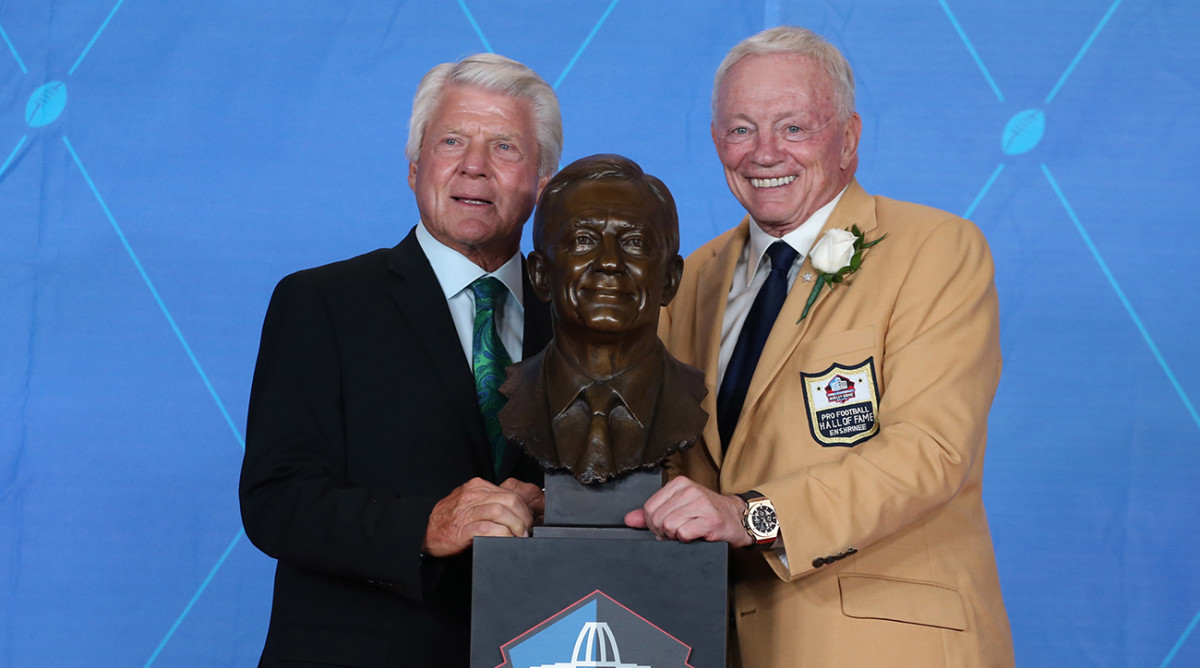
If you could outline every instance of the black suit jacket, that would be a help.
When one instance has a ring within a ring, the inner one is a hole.
[[[469,652],[470,554],[441,560],[420,557],[427,521],[436,502],[474,476],[496,482],[471,372],[439,284],[413,232],[395,247],[290,275],[278,283],[267,311],[251,394],[240,493],[243,522],[250,541],[278,561],[271,620],[261,665],[291,660],[349,666],[465,666]],[[548,308],[534,296],[526,278],[524,355],[535,354],[550,337]],[[510,449],[501,474],[541,484],[541,469],[516,447]]]

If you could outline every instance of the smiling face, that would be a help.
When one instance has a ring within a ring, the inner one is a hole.
[[[856,113],[844,119],[838,117],[833,83],[825,69],[812,58],[796,54],[747,55],[730,69],[720,89],[711,133],[731,191],[765,232],[778,237],[798,227],[818,209],[833,199],[852,179],[857,165],[857,146],[862,123]]]
[[[646,185],[625,180],[608,178],[578,182],[560,195],[548,216],[541,249],[530,255],[530,275],[538,295],[551,301],[557,328],[576,335],[586,331],[595,334],[656,333],[659,309],[673,298],[682,270],[682,260],[671,248],[660,203]]]
[[[522,226],[532,211],[539,191],[548,178],[538,178],[538,152],[532,104],[529,100],[493,93],[477,87],[452,86],[444,90],[425,130],[418,159],[410,163],[408,181],[415,194],[422,222],[435,239],[461,253],[488,271],[494,270],[518,251]]]

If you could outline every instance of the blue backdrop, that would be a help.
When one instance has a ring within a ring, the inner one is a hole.
[[[490,49],[537,69],[559,91],[566,129],[565,161],[597,152],[623,152],[666,181],[680,203],[684,252],[736,223],[743,213],[728,192],[708,133],[711,75],[728,47],[766,26],[792,22],[823,32],[855,66],[864,129],[859,177],[869,191],[933,205],[974,219],[987,234],[997,261],[1005,370],[992,415],[985,491],[1019,666],[1198,666],[1200,446],[1197,261],[1200,157],[1200,3],[1186,0],[919,0],[743,0],[423,0],[256,0],[0,0],[0,666],[253,666],[266,630],[273,566],[241,532],[236,496],[247,398],[262,317],[273,285],[285,273],[396,243],[417,220],[402,153],[411,96],[421,74],[434,64]]]

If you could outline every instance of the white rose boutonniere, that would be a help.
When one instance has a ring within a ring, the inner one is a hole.
[[[844,282],[845,278],[860,269],[863,259],[863,252],[886,238],[887,234],[867,243],[863,234],[855,225],[849,231],[838,229],[830,229],[818,240],[810,252],[810,257],[813,267],[819,272],[813,289],[808,298],[797,324],[805,318],[823,287],[828,284],[832,291],[834,285]]]
[[[830,229],[817,241],[810,253],[813,267],[823,273],[835,273],[850,264],[855,251],[855,244],[857,237],[851,232],[840,229]]]

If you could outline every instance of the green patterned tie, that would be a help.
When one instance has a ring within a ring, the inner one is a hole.
[[[472,363],[477,391],[477,398],[484,420],[488,440],[491,446],[495,470],[498,478],[506,443],[497,414],[507,399],[498,391],[505,378],[505,368],[511,364],[511,360],[497,332],[495,312],[503,307],[508,292],[505,286],[495,277],[485,276],[473,282],[470,286],[475,298],[475,312],[472,342]]]

